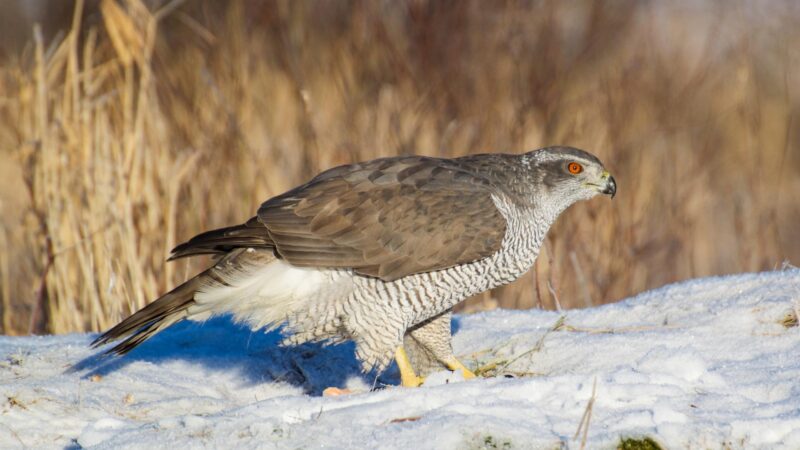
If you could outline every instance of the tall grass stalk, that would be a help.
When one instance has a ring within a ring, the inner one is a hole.
[[[164,262],[170,247],[208,228],[238,223],[250,217],[262,201],[333,165],[383,156],[413,153],[448,157],[487,151],[519,152],[550,144],[567,144],[591,150],[600,156],[618,179],[619,195],[611,202],[601,199],[572,207],[553,227],[535,269],[516,283],[469,300],[466,309],[579,307],[610,302],[671,281],[700,276],[772,268],[784,260],[800,261],[800,164],[797,110],[800,81],[795,48],[800,48],[800,14],[791,2],[708,1],[688,6],[635,2],[512,2],[488,6],[482,2],[170,2],[156,10],[139,0],[102,0],[95,10],[79,1],[66,32],[48,43],[37,29],[27,50],[0,63],[0,174],[6,181],[0,191],[0,289],[4,334],[102,330],[189,276],[208,261]]]

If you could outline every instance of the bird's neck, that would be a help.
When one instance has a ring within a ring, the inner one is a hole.
[[[520,208],[514,205],[506,204],[505,208],[501,208],[507,220],[507,228],[501,251],[495,255],[493,264],[497,271],[494,274],[495,282],[492,287],[512,282],[531,268],[539,254],[540,249],[549,228],[558,214],[548,214],[540,208]]]

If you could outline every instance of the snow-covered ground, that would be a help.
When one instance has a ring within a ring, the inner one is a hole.
[[[495,311],[456,318],[455,349],[469,367],[494,363],[497,377],[463,382],[445,372],[430,376],[425,387],[411,389],[395,387],[397,373],[360,376],[351,346],[279,348],[277,333],[253,333],[222,318],[202,324],[183,323],[169,329],[123,358],[101,359],[88,346],[92,335],[0,338],[0,447],[5,448],[370,448],[435,449],[448,448],[579,448],[586,429],[586,448],[614,448],[622,437],[651,437],[667,448],[800,448],[800,328],[795,317],[800,304],[800,270],[792,270],[697,280],[664,287],[616,304],[561,313],[537,311]],[[328,386],[350,387],[357,393],[330,398],[319,395]],[[591,415],[575,438],[592,397]]]

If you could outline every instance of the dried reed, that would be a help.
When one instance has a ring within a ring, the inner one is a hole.
[[[598,200],[573,207],[554,227],[535,269],[515,284],[470,300],[469,306],[540,307],[576,307],[613,301],[651,287],[689,277],[772,268],[783,260],[800,261],[800,207],[797,51],[800,45],[800,12],[789,2],[708,2],[679,6],[660,3],[584,1],[486,4],[482,2],[215,2],[171,3],[153,10],[139,0],[102,0],[95,12],[78,1],[66,34],[48,43],[36,32],[31,50],[2,62],[0,72],[0,174],[7,180],[0,192],[0,277],[4,334],[102,330],[177,283],[206,261],[164,264],[168,248],[198,232],[248,219],[260,202],[333,165],[382,156],[411,153],[448,156],[487,151],[517,152],[559,142],[597,152],[618,179],[619,194],[613,202]]]

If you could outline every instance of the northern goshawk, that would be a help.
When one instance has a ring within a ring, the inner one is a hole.
[[[284,344],[298,344],[311,341],[338,342],[349,339],[356,341],[356,355],[365,370],[383,370],[395,357],[405,387],[421,384],[404,347],[412,347],[412,360],[437,361],[451,370],[462,370],[465,377],[475,376],[453,356],[450,332],[450,310],[467,297],[514,281],[533,265],[549,227],[563,210],[578,201],[616,192],[615,180],[594,155],[571,147],[549,147],[523,154],[483,154],[450,159],[415,156],[391,157],[337,167],[323,172],[304,184],[264,202],[255,216],[243,224],[202,233],[175,248],[169,260],[208,253],[221,258],[211,267],[172,290],[95,339],[94,347],[119,339],[125,339],[107,352],[124,354],[158,332],[184,319],[201,320],[226,312],[255,329],[284,326]]]

